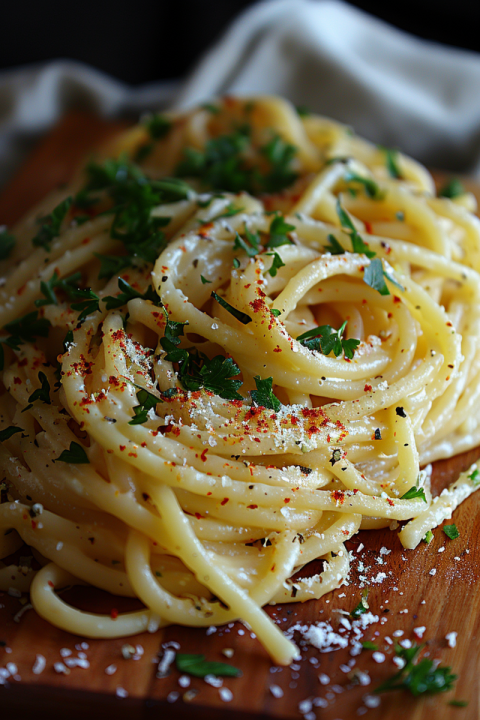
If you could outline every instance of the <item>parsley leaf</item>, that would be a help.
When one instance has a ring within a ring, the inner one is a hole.
[[[337,199],[336,210],[343,230],[349,234],[352,243],[353,253],[365,254],[369,258],[375,257],[376,253],[369,249],[368,245],[366,244],[358,233],[354,225],[349,216],[342,206],[339,199]]]
[[[451,178],[438,192],[438,197],[443,197],[453,199],[462,195],[466,192],[460,180],[456,178]]]
[[[272,388],[273,382],[273,378],[271,377],[265,379],[261,379],[260,376],[255,376],[254,378],[257,389],[251,392],[251,396],[254,403],[258,406],[264,407],[278,412],[283,405],[273,392]]]
[[[460,534],[456,525],[452,524],[453,525],[444,525],[442,529],[445,534],[448,538],[452,540],[457,539],[460,535]]]
[[[430,544],[434,538],[434,536],[431,530],[428,530],[424,537],[422,539],[426,544]]]
[[[101,265],[98,279],[109,278],[113,276],[119,275],[126,267],[133,267],[132,258],[128,256],[110,256],[94,253],[94,256],[100,260]]]
[[[235,239],[233,249],[236,250],[243,250],[249,257],[253,257],[259,253],[260,236],[256,233],[253,233],[247,229],[245,230],[246,242],[237,232]]]
[[[387,148],[381,148],[385,154],[385,161],[386,165],[389,175],[393,178],[400,179],[402,178],[402,174],[399,168],[398,161],[398,153],[396,150]]]
[[[207,279],[202,275],[200,276],[202,284],[212,284],[212,281]]]
[[[412,695],[417,696],[424,694],[434,694],[451,690],[457,676],[451,673],[451,668],[447,666],[436,666],[433,660],[426,658],[415,664],[415,660],[422,647],[414,645],[410,648],[396,648],[396,655],[405,660],[406,664],[402,669],[375,689],[374,693],[380,693],[400,689],[408,690]]]
[[[23,429],[19,427],[15,426],[10,426],[0,431],[0,442],[4,442],[10,438],[15,434],[21,432],[23,432]]]
[[[378,649],[378,645],[371,641],[364,641],[360,644],[362,644],[363,649],[377,651]]]
[[[148,131],[151,138],[155,140],[158,140],[166,136],[170,131],[172,127],[172,123],[169,119],[162,115],[157,113],[153,113],[147,117],[144,123]]]
[[[4,260],[8,258],[14,246],[16,241],[14,236],[8,232],[5,227],[0,233],[0,260]]]
[[[60,233],[61,225],[71,206],[73,201],[73,197],[68,197],[58,205],[57,205],[51,213],[40,220],[42,226],[32,240],[32,245],[39,247],[43,247],[45,251],[50,251],[50,244]]]
[[[36,389],[28,398],[29,405],[22,410],[22,413],[30,409],[35,401],[40,400],[47,404],[51,404],[50,391],[50,385],[48,380],[46,376],[43,372],[39,372],[38,377],[41,383],[41,387]]]
[[[162,402],[162,400],[158,398],[153,394],[144,388],[135,385],[135,387],[139,388],[136,396],[139,404],[133,408],[135,417],[127,424],[131,425],[144,424],[148,419],[148,413],[150,409],[155,408],[158,403]]]
[[[343,335],[347,324],[346,320],[338,330],[328,325],[320,326],[312,329],[300,335],[296,338],[303,346],[310,350],[316,350],[321,352],[325,355],[329,355],[333,351],[336,357],[340,356],[344,352],[346,358],[352,359],[356,349],[361,342],[356,339],[344,339]]]
[[[78,288],[71,292],[71,296],[78,300],[78,302],[72,303],[71,308],[76,311],[79,311],[78,322],[82,322],[89,315],[100,310],[99,304],[100,300],[97,294],[89,288],[82,289]]]
[[[207,224],[211,222],[214,222],[223,218],[231,217],[243,212],[244,208],[242,207],[235,207],[231,202],[223,212],[212,218],[204,223]]]
[[[402,291],[404,290],[403,286],[399,283],[388,273],[384,269],[383,264],[380,258],[374,258],[364,270],[364,282],[371,287],[379,292],[382,296],[390,295],[390,292],[384,278],[386,278]]]
[[[373,179],[363,176],[348,169],[344,176],[344,180],[346,184],[359,184],[363,186],[368,197],[375,199],[381,199],[382,194],[378,185]]]
[[[75,442],[71,442],[69,450],[64,450],[56,460],[58,463],[58,461],[75,464],[88,464],[89,460],[85,450],[83,446]]]
[[[475,487],[479,485],[480,483],[480,473],[478,469],[475,469],[472,473],[472,474],[468,476],[468,479],[470,479],[472,483]]]
[[[202,678],[208,675],[231,677],[238,677],[242,674],[240,670],[228,664],[220,662],[211,662],[206,660],[204,654],[189,654],[177,653],[175,658],[176,666],[180,672]]]
[[[278,253],[274,252],[275,253],[266,253],[267,256],[273,257],[273,261],[271,266],[267,272],[270,276],[275,277],[277,273],[277,270],[282,267],[286,267]]]
[[[424,488],[418,488],[413,486],[399,499],[407,499],[405,500],[414,499],[420,499],[427,503]]]
[[[329,234],[327,238],[330,244],[324,246],[324,249],[328,252],[333,255],[337,255],[344,254],[345,250],[335,237],[333,234]]]
[[[226,301],[215,292],[213,291],[210,296],[213,298],[233,316],[243,324],[245,325],[251,322],[252,318],[245,313],[235,308]]]
[[[365,613],[369,610],[368,600],[368,596],[369,592],[368,588],[365,588],[362,592],[361,598],[357,606],[353,609],[351,613],[350,612],[351,617],[356,618]]]
[[[105,297],[102,301],[106,303],[106,309],[109,310],[119,308],[126,304],[129,300],[137,298],[151,301],[154,305],[159,305],[160,299],[151,285],[147,289],[143,294],[136,290],[127,282],[122,278],[118,278],[118,287],[122,292],[117,296],[111,296]]]
[[[64,279],[60,279],[56,271],[55,270],[49,281],[41,281],[40,286],[41,293],[44,295],[44,299],[39,299],[35,301],[35,306],[39,307],[53,304],[58,306],[58,300],[54,291],[54,288],[58,288],[65,292],[70,297],[72,297],[72,292],[78,288],[74,287],[81,279],[81,274],[79,271]]]
[[[449,705],[455,707],[467,707],[468,705],[468,701],[465,701],[453,699],[448,702]]]
[[[15,340],[19,343],[22,341],[29,342],[33,342],[37,336],[43,337],[47,337],[51,324],[49,320],[45,318],[38,318],[38,311],[33,311],[5,325],[5,329],[12,335],[15,336]]]
[[[286,142],[279,136],[275,135],[266,145],[262,147],[260,152],[266,157],[270,164],[270,171],[262,178],[262,191],[269,193],[274,193],[278,192],[292,184],[298,176],[296,172],[292,171],[291,166],[292,161],[297,151],[296,147]]]
[[[293,243],[288,236],[289,233],[295,230],[295,226],[286,223],[284,217],[280,215],[276,215],[271,222],[269,232],[270,236],[266,247],[270,249]]]

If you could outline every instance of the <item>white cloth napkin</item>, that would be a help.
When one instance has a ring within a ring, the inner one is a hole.
[[[65,111],[73,107],[87,109],[108,117],[174,106],[182,108],[221,94],[280,94],[301,105],[350,125],[360,134],[376,142],[398,148],[431,166],[480,175],[480,55],[419,40],[384,23],[339,0],[267,0],[253,6],[239,16],[183,83],[161,83],[132,88],[82,64],[71,61],[57,61],[44,65],[17,69],[0,74],[0,183],[4,182],[21,160],[34,139],[53,125]]]

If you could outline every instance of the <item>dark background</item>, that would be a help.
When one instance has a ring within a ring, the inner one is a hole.
[[[228,24],[241,10],[255,3],[249,0],[142,0],[133,1],[88,0],[64,1],[46,0],[1,0],[0,19],[2,30],[0,49],[0,69],[60,58],[69,58],[85,62],[130,84],[181,77],[191,68],[203,50],[216,40]],[[470,50],[480,51],[480,0],[435,0],[395,0],[351,0],[351,4],[419,37]]]

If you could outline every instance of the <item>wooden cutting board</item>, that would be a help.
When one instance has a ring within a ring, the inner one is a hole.
[[[478,719],[480,715],[479,695],[480,647],[480,525],[476,518],[480,508],[480,494],[475,494],[456,511],[454,520],[462,535],[451,542],[439,528],[431,545],[422,544],[414,551],[404,551],[395,534],[389,531],[362,532],[346,545],[358,556],[360,543],[367,547],[360,553],[370,579],[381,570],[388,575],[382,584],[371,584],[369,606],[382,620],[366,630],[363,640],[373,640],[387,659],[376,664],[370,651],[363,651],[352,670],[368,672],[372,683],[367,686],[355,685],[344,664],[352,660],[348,649],[322,654],[313,648],[304,652],[302,661],[290,668],[273,668],[263,648],[240,623],[207,635],[205,630],[175,627],[123,640],[85,640],[50,626],[28,608],[19,619],[20,601],[0,592],[0,669],[13,662],[18,670],[7,686],[0,686],[0,720],[28,720],[97,718],[109,713],[117,719],[174,718],[210,719],[221,718],[228,712],[231,720],[271,720],[275,718],[302,718],[298,703],[320,697],[328,707],[312,707],[312,716],[324,720],[353,720],[364,715],[369,720],[395,720],[401,716],[414,720]],[[125,124],[105,122],[76,112],[68,116],[41,143],[0,197],[0,223],[11,225],[48,192],[68,180],[86,153],[124,128]],[[416,699],[403,691],[382,695],[379,707],[366,707],[364,696],[397,670],[392,661],[392,649],[383,638],[401,630],[404,638],[419,642],[412,629],[425,626],[424,640],[431,656],[450,666],[458,676],[454,692]],[[229,647],[235,651],[230,662],[242,670],[242,677],[223,681],[234,697],[228,703],[221,699],[219,690],[194,677],[189,688],[179,687],[179,674],[174,668],[166,679],[155,677],[163,644],[173,640],[180,644],[182,652],[206,654],[208,659],[226,661],[221,651]],[[358,569],[353,569],[351,586],[343,587],[323,599],[299,605],[270,607],[266,610],[285,630],[294,623],[330,620],[336,628],[339,616],[331,610],[351,611],[359,601]],[[78,590],[69,598],[86,611],[130,610],[132,600],[122,600],[87,588]],[[480,448],[452,459],[434,464],[433,486],[438,492],[480,456]],[[61,649],[71,650],[73,658],[84,652],[89,668],[74,667],[67,676],[54,671],[53,664],[63,660]],[[139,659],[123,659],[121,649],[125,642],[139,647]],[[37,653],[46,657],[46,669],[37,676],[32,670]],[[451,630],[458,633],[456,647],[450,648],[445,637]],[[376,563],[381,547],[392,549],[381,566]],[[454,698],[468,701],[468,707],[451,707],[447,702]],[[284,690],[282,698],[274,697],[270,688],[274,685]],[[326,686],[318,682],[320,672],[331,678]],[[114,675],[104,672],[114,664]],[[318,665],[311,664],[310,658],[318,658]]]

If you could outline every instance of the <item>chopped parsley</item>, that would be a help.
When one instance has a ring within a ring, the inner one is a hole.
[[[14,236],[8,232],[6,228],[0,231],[0,260],[4,260],[8,258],[15,245],[16,240]]]
[[[442,187],[438,192],[438,197],[443,197],[453,199],[460,196],[465,194],[465,190],[462,184],[458,178],[452,178],[445,184]]]
[[[448,538],[452,540],[457,539],[460,535],[460,534],[456,525],[454,524],[450,524],[452,525],[444,525],[442,529],[445,534]]]
[[[141,293],[133,288],[131,285],[122,278],[118,278],[118,286],[121,292],[118,296],[110,296],[103,298],[102,302],[105,302],[107,310],[115,309],[123,306],[129,301],[133,299],[141,299],[151,301],[154,305],[159,305],[160,301],[159,297],[152,286],[150,285],[144,293]]]
[[[449,705],[453,707],[467,707],[468,705],[468,701],[466,701],[453,699],[448,702],[448,706]]]
[[[335,237],[333,234],[329,234],[327,238],[329,243],[329,244],[324,246],[324,249],[332,255],[336,255],[345,254],[345,250]]]
[[[273,253],[266,253],[267,256],[273,257],[273,261],[271,266],[267,272],[270,276],[275,277],[277,273],[278,269],[285,266],[279,254],[275,252]]]
[[[177,653],[175,657],[176,666],[180,673],[184,673],[198,677],[203,678],[210,675],[229,677],[238,677],[242,674],[240,670],[228,664],[220,662],[206,661],[204,654],[191,654]]]
[[[377,183],[373,179],[360,175],[352,170],[347,170],[344,176],[344,180],[347,185],[352,184],[362,185],[367,196],[373,199],[382,199],[382,193]]]
[[[71,442],[69,450],[64,450],[56,460],[58,463],[58,461],[75,464],[88,464],[89,460],[85,450],[83,446],[75,442]]]
[[[376,253],[369,249],[368,245],[366,244],[358,233],[352,221],[347,213],[342,206],[339,199],[337,199],[336,210],[342,227],[345,232],[350,235],[350,237],[352,244],[353,253],[365,254],[369,258],[375,257]]]
[[[72,309],[79,312],[78,322],[82,322],[89,315],[100,310],[99,304],[100,300],[97,294],[90,288],[81,289],[77,288],[71,292],[72,297],[76,298],[77,302],[71,304]]]
[[[296,338],[303,346],[310,350],[315,350],[321,352],[325,355],[329,355],[332,351],[337,358],[344,352],[346,358],[352,359],[356,349],[361,342],[356,339],[344,339],[343,335],[347,324],[346,320],[338,330],[328,325],[320,326],[306,332]]]
[[[61,279],[55,270],[52,276],[48,281],[41,281],[40,286],[40,290],[44,297],[43,299],[37,299],[34,306],[39,307],[53,304],[58,306],[58,300],[54,291],[55,287],[66,293],[70,297],[72,297],[72,291],[76,290],[78,282],[81,280],[81,273],[77,272],[64,279]]]
[[[61,225],[71,206],[73,201],[72,197],[68,197],[53,209],[50,214],[40,219],[41,227],[32,240],[32,244],[37,247],[42,247],[45,251],[49,252],[51,243],[60,233]]]
[[[475,487],[479,485],[480,483],[480,471],[476,468],[472,473],[472,474],[468,476],[468,479],[470,479],[472,483]]]
[[[203,150],[190,147],[184,149],[182,159],[176,169],[176,176],[198,178],[203,186],[210,189],[237,193],[243,190],[252,194],[279,192],[293,183],[298,176],[292,169],[292,163],[296,153],[296,148],[276,135],[258,150],[262,160],[261,165],[253,165],[249,156],[251,145],[251,128],[247,123],[230,133],[209,140]]]
[[[260,238],[257,233],[253,233],[247,229],[245,231],[245,241],[237,232],[235,239],[233,249],[236,250],[243,250],[249,257],[253,257],[259,253]]]
[[[158,141],[167,135],[170,131],[173,123],[164,116],[157,113],[154,113],[145,119],[144,124],[152,141]],[[154,147],[154,142],[145,142],[138,149],[135,156],[135,162],[140,163],[150,155]]]
[[[284,217],[280,215],[276,215],[271,222],[269,232],[270,236],[268,241],[266,247],[270,249],[276,248],[288,244],[292,244],[292,241],[289,239],[288,234],[296,229],[295,226],[286,223]]]
[[[210,296],[214,299],[225,309],[234,317],[243,324],[245,325],[251,322],[252,318],[245,313],[235,308],[226,301],[215,292],[213,291]]]
[[[366,587],[362,592],[361,598],[358,604],[352,611],[350,614],[352,618],[357,618],[361,615],[369,611],[368,598],[369,591]]]
[[[451,690],[457,676],[451,673],[451,668],[447,666],[436,665],[435,661],[428,658],[424,658],[418,662],[414,662],[423,646],[414,645],[410,648],[396,647],[396,655],[405,661],[404,667],[398,672],[375,689],[375,694],[400,689],[406,690],[416,697],[422,694],[434,694]]]
[[[375,643],[371,641],[364,641],[360,644],[362,644],[363,649],[377,651],[379,646]]]
[[[50,391],[50,385],[48,380],[45,374],[40,371],[38,375],[39,381],[40,379],[41,387],[36,389],[28,398],[29,405],[24,408],[21,412],[24,412],[30,409],[35,401],[39,400],[47,404],[51,404]]]
[[[380,258],[374,258],[364,270],[364,282],[371,287],[379,292],[382,296],[390,295],[390,291],[385,281],[385,277],[403,292],[404,288],[388,273],[384,269],[383,264]]]
[[[150,409],[155,408],[158,403],[163,401],[144,388],[135,385],[138,389],[136,396],[139,404],[133,408],[135,417],[127,424],[131,425],[144,424],[148,419],[148,413]]]
[[[265,379],[261,379],[259,375],[254,377],[256,386],[256,390],[251,391],[251,396],[253,401],[257,406],[271,409],[278,413],[282,406],[280,401],[273,392],[272,388],[273,382],[273,378],[271,377]]]
[[[426,544],[430,544],[434,538],[433,532],[430,530],[428,530],[424,537],[422,539]]]
[[[4,329],[10,334],[10,337],[0,337],[0,370],[4,370],[4,345],[18,352],[23,342],[33,342],[37,336],[43,337],[47,337],[51,325],[49,320],[44,318],[38,318],[38,312],[34,311],[7,324]]]
[[[389,174],[392,178],[401,179],[402,175],[398,163],[399,158],[398,151],[393,149],[385,148],[381,148],[385,154],[385,162],[387,170]]]
[[[23,429],[19,427],[15,426],[10,426],[0,431],[0,442],[3,442],[11,438],[14,434],[23,432]]]
[[[212,284],[212,281],[207,279],[202,275],[200,276],[202,284]]]
[[[424,488],[418,488],[413,486],[399,499],[404,499],[408,500],[413,499],[420,499],[427,503]]]

